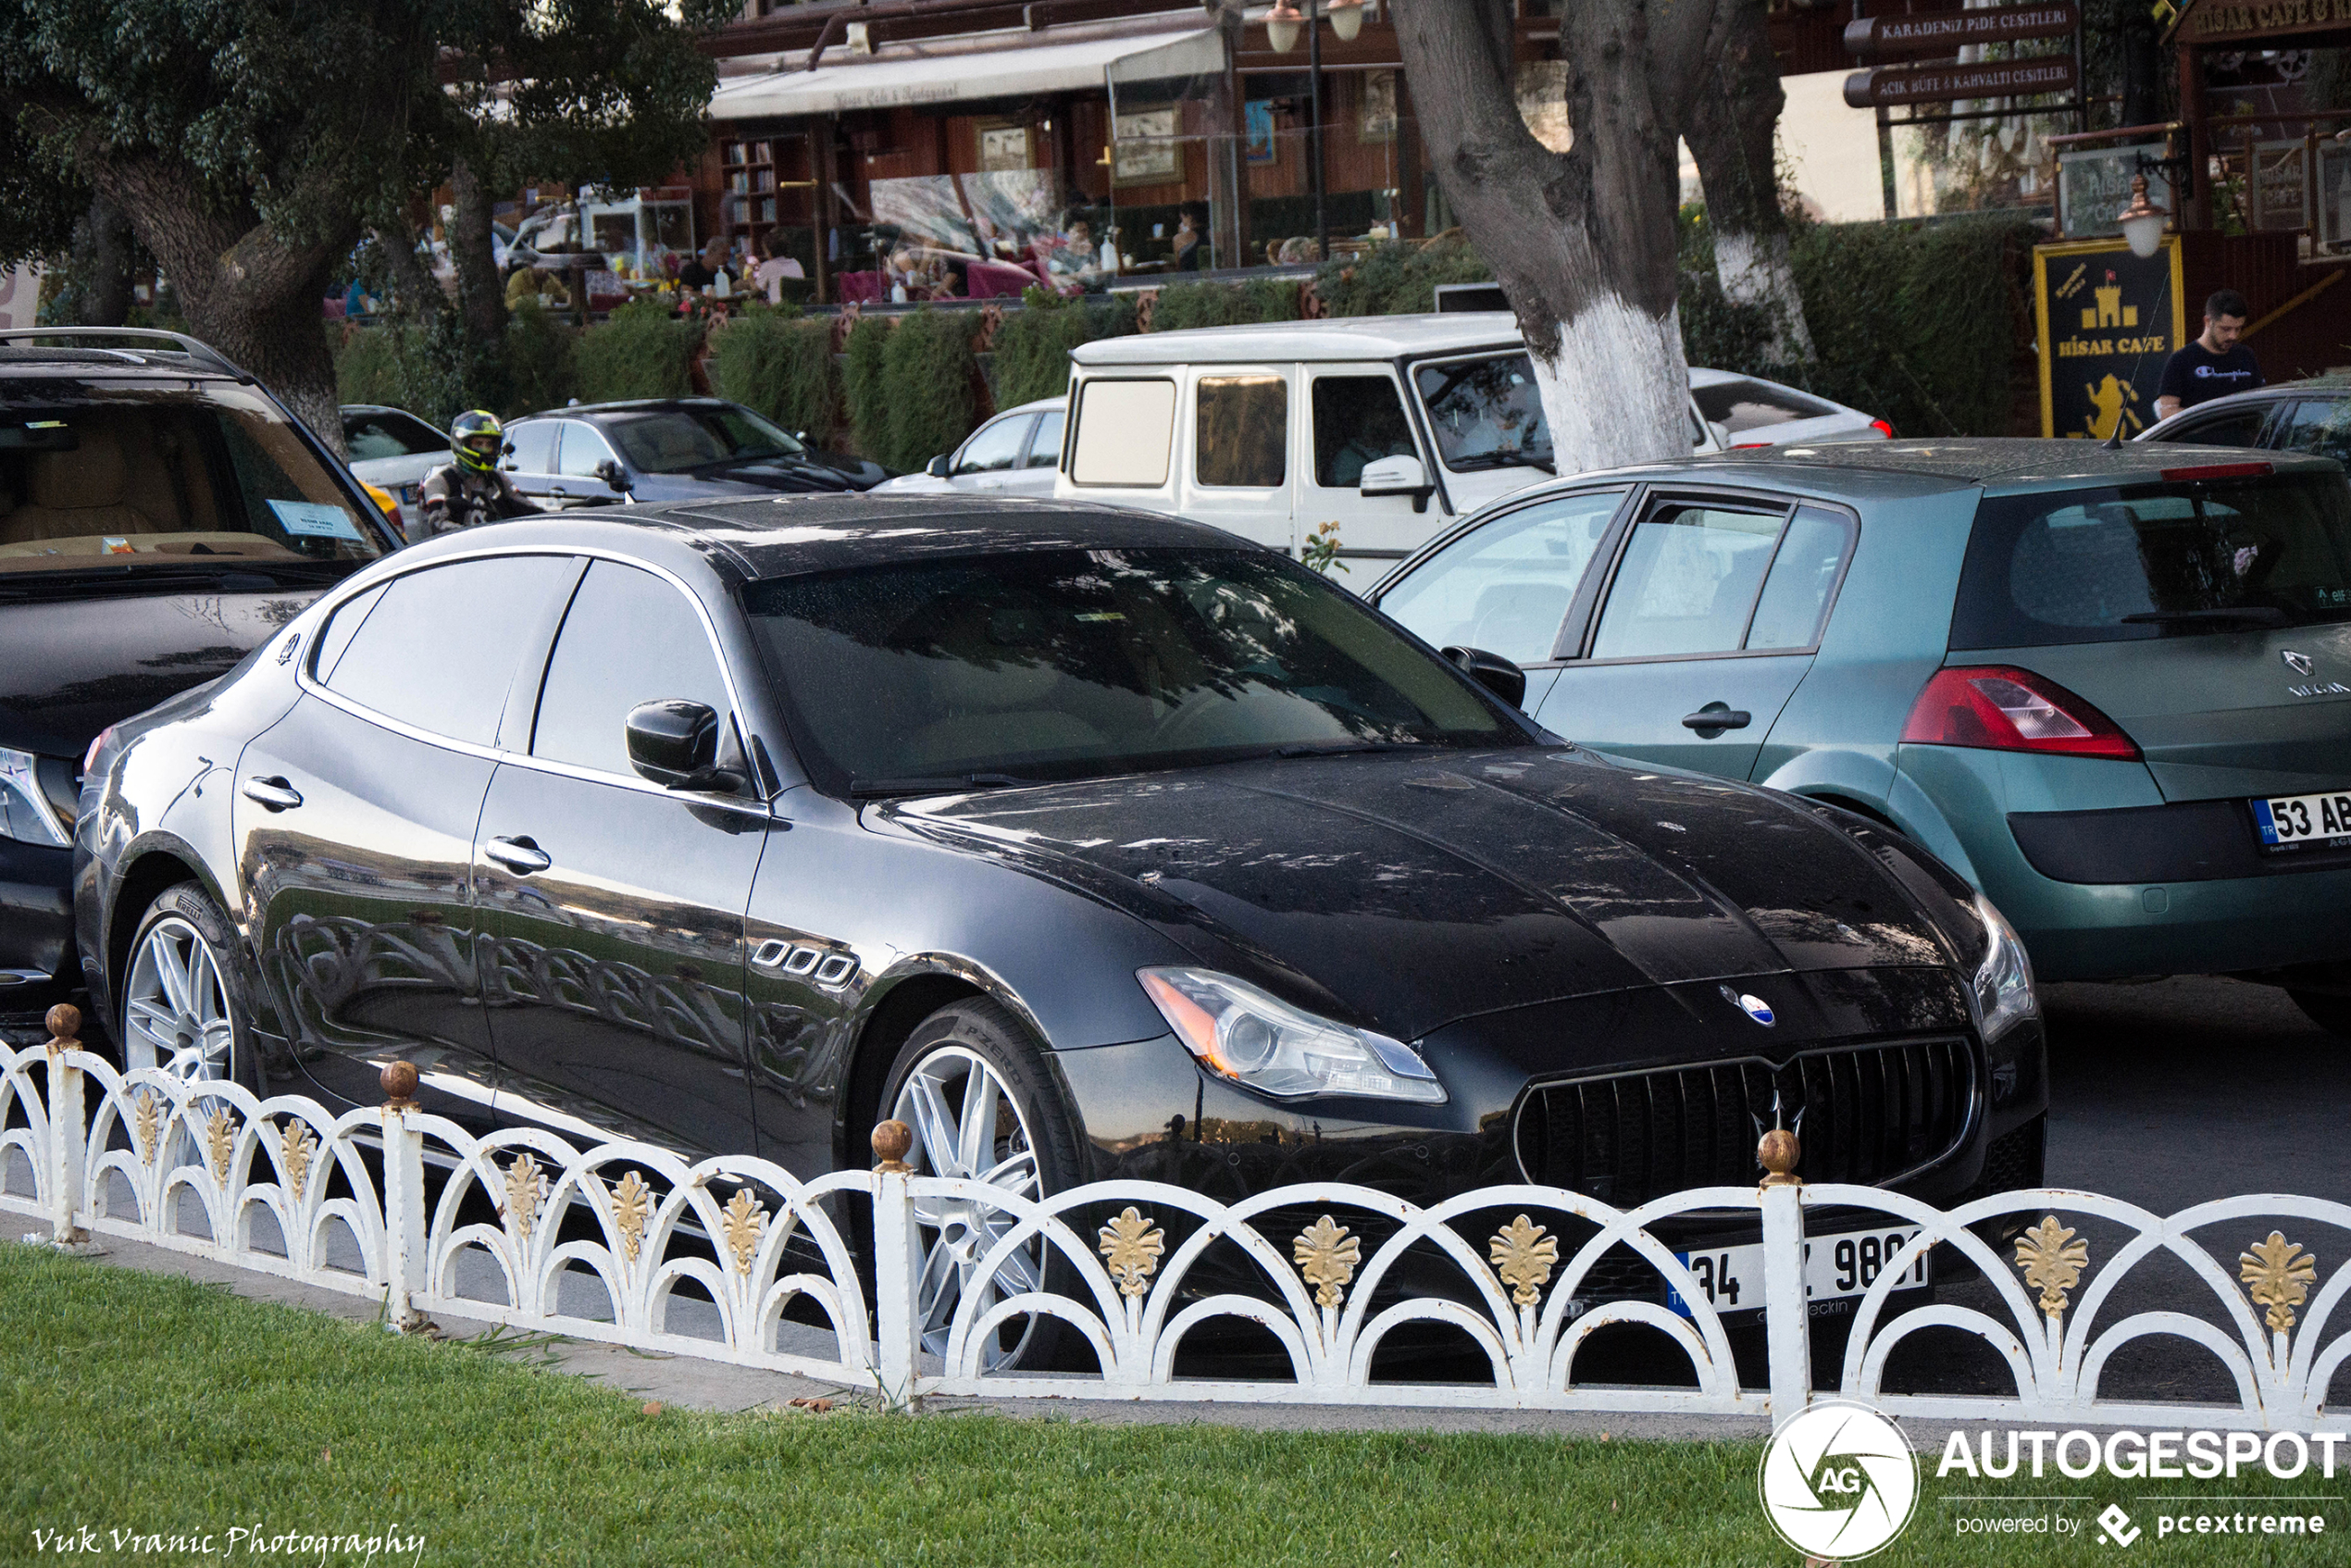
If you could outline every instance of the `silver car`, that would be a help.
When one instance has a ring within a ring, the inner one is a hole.
[[[923,472],[900,476],[875,487],[871,493],[959,493],[1044,498],[1051,496],[1060,458],[1066,397],[1055,397],[1025,404],[996,416],[976,429],[952,454],[935,455]]]

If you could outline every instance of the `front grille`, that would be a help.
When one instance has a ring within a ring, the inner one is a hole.
[[[1533,1089],[1522,1103],[1515,1133],[1520,1164],[1530,1180],[1570,1188],[1623,1208],[1683,1188],[1750,1183],[1760,1172],[1754,1154],[1760,1132],[1779,1123],[1797,1130],[1802,1154],[1797,1172],[1808,1181],[1880,1184],[1931,1163],[1949,1151],[1968,1129],[1972,1104],[1973,1056],[1964,1040],[1947,1039],[1825,1050],[1798,1054],[1782,1066],[1753,1058],[1694,1066],[1611,1075]]]

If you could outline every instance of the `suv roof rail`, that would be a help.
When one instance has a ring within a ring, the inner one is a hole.
[[[255,380],[206,343],[186,334],[159,329],[122,327],[39,327],[25,329],[0,330],[0,343],[19,340],[60,339],[96,340],[91,346],[103,347],[118,340],[163,340],[204,367],[245,383]]]

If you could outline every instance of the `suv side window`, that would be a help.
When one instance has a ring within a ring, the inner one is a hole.
[[[2311,454],[2344,461],[2351,461],[2351,399],[2305,400],[2295,404],[2286,417],[2280,421],[2278,435],[2271,444],[2286,450]],[[2202,441],[2212,439],[2200,433],[2192,439]]]
[[[1048,410],[1040,417],[1036,435],[1030,445],[1024,467],[1027,468],[1053,469],[1059,467],[1065,415],[1062,410]]]
[[[959,450],[950,471],[956,475],[1010,470],[1016,464],[1033,416],[1020,415],[999,418],[983,427]]]
[[[2214,413],[2199,421],[2191,421],[2163,438],[2167,442],[2247,448],[2255,445],[2273,405],[2258,404]]]
[[[514,450],[503,465],[508,471],[539,474],[552,471],[554,438],[559,422],[551,418],[517,424],[508,431],[508,441]]]
[[[1320,488],[1350,489],[1358,485],[1363,468],[1370,463],[1390,455],[1419,456],[1394,380],[1386,376],[1322,376],[1312,381],[1315,481]]]
[[[1075,484],[1156,488],[1167,483],[1175,417],[1176,382],[1165,378],[1101,379],[1082,383],[1078,395],[1076,439],[1068,476]]]
[[[1438,551],[1381,597],[1378,608],[1434,646],[1472,646],[1499,654],[1523,666],[1549,661],[1576,591],[1624,496],[1623,489],[1560,496],[1527,505],[1474,529]]]
[[[1591,656],[1596,659],[1680,656],[1736,651],[1742,647],[1757,596],[1770,567],[1785,513],[1708,504],[1668,503],[1651,511],[1633,529],[1602,611]]]
[[[387,717],[452,739],[484,746],[494,744],[508,690],[522,656],[535,640],[551,599],[577,573],[577,560],[560,555],[517,555],[454,563],[408,574],[389,583],[322,679],[329,690]]]
[[[1268,488],[1283,485],[1287,472],[1288,383],[1279,375],[1250,374],[1202,376],[1197,380],[1195,479],[1201,486]]]
[[[709,704],[725,722],[731,715],[727,689],[702,620],[678,589],[651,573],[606,559],[592,563],[565,616],[541,691],[530,754],[626,778],[637,777],[627,754],[624,725],[628,711],[645,702],[679,697]]]
[[[599,465],[615,459],[611,448],[593,428],[578,421],[564,421],[562,429],[558,473],[566,477],[596,478]]]

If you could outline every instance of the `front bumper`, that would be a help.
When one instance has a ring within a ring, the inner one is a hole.
[[[70,849],[0,840],[0,1012],[17,1012],[41,1007],[58,999],[75,984]]]

